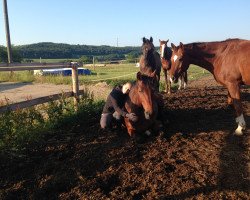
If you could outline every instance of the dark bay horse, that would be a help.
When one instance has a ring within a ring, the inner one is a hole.
[[[225,86],[228,90],[228,103],[233,105],[235,109],[236,113],[236,122],[238,125],[237,129],[235,130],[235,134],[242,135],[246,125],[244,118],[240,95],[240,85],[250,85],[250,40],[233,39],[229,39],[224,41],[214,42],[191,43],[186,45],[181,44],[177,47],[173,44],[171,44],[173,51],[171,59],[173,70],[173,75],[172,79],[176,81],[182,72],[187,70],[190,64],[194,64],[199,66],[207,70],[212,73],[216,81],[221,84]]]
[[[152,79],[155,75],[156,71],[149,75],[151,76],[146,76],[138,72],[137,74],[137,78],[136,82],[132,87],[129,93],[129,95],[125,103],[125,107],[128,113],[135,113],[138,117],[138,121],[134,122],[131,121],[127,118],[124,119],[126,127],[127,127],[128,134],[133,137],[134,137],[136,133],[140,133],[138,134],[144,133],[149,130],[156,131],[158,131],[158,123],[156,119],[158,111],[158,108],[157,103],[154,96],[154,92],[152,88],[152,82],[151,84]]]
[[[169,95],[171,92],[171,81],[170,77],[172,73],[173,70],[171,70],[171,60],[172,52],[171,48],[167,46],[167,44],[169,40],[165,41],[166,40],[159,40],[160,44],[160,55],[161,59],[162,67],[164,73],[165,81],[165,93],[166,91]],[[187,71],[186,71],[182,73],[179,78],[179,85],[178,90],[185,89],[187,85]]]
[[[143,53],[141,57],[140,58],[139,65],[140,63],[140,71],[142,74],[149,75],[155,71],[156,71],[156,78],[154,83],[156,91],[159,91],[159,85],[161,69],[161,62],[159,53],[155,50],[155,48],[153,44],[153,39],[151,36],[150,39],[145,39],[147,38],[143,37],[142,52]]]

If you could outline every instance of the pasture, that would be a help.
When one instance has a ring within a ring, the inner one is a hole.
[[[155,199],[249,199],[250,193],[249,165],[250,157],[250,144],[249,129],[246,130],[245,135],[237,137],[232,134],[235,128],[233,109],[227,105],[227,91],[222,87],[216,84],[212,76],[195,66],[191,66],[188,72],[190,83],[186,91],[175,91],[170,95],[163,94],[165,106],[164,111],[167,117],[168,124],[164,128],[165,136],[151,136],[142,144],[134,143],[128,136],[125,131],[104,131],[99,128],[99,117],[103,104],[94,104],[90,107],[84,104],[86,109],[69,120],[58,121],[49,129],[41,130],[39,139],[25,143],[18,150],[12,149],[0,152],[0,199],[12,199],[18,196],[21,199]],[[114,70],[111,65],[106,68],[96,68],[88,80],[80,78],[81,83],[88,83],[92,80],[107,78],[107,70],[113,71],[112,77],[134,73],[139,70],[132,65],[121,65]],[[242,88],[242,98],[247,124],[250,124],[250,88]],[[133,79],[135,75],[124,76],[121,81]],[[51,79],[61,79],[62,83],[66,83],[64,77],[51,77]],[[34,77],[34,81],[42,81]]]
[[[89,66],[85,68],[91,69],[92,75],[86,76],[79,76],[79,80],[80,84],[94,84],[100,82],[106,82],[109,84],[114,85],[123,82],[131,80],[135,80],[135,75],[140,69],[136,67],[134,63],[132,64],[108,64],[105,66],[99,67]],[[0,82],[31,82],[42,83],[63,84],[71,84],[71,77],[60,76],[50,76],[52,75],[44,76],[34,76],[32,71],[23,71],[21,72],[17,72],[13,73],[7,72],[0,72]],[[209,72],[205,71],[202,69],[194,65],[191,65],[189,71],[189,80],[195,80],[201,77],[209,75]],[[161,73],[161,84],[164,81],[163,73]],[[164,87],[163,84],[161,85],[163,91]],[[50,62],[54,62],[51,59]]]

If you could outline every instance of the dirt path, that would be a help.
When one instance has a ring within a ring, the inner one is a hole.
[[[23,83],[3,82],[5,83],[0,83],[0,102],[6,102],[6,98],[9,102],[9,103],[18,102],[24,101],[28,99],[34,99],[40,97],[47,96],[55,94],[62,92],[65,92],[72,91],[72,86],[70,85],[57,85],[45,83],[44,84],[36,83]],[[110,90],[110,88],[107,84],[103,82],[104,83],[97,83],[97,84],[84,87],[85,86],[80,86],[80,90],[81,89],[87,88],[89,92],[93,92],[94,98],[99,99],[105,99],[107,95],[107,94]]]

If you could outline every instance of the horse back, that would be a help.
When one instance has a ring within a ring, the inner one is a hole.
[[[238,40],[228,43],[226,47],[221,48],[221,50],[214,64],[215,66],[215,75],[220,81],[221,79],[223,84],[223,79],[233,80],[237,80],[244,83],[245,84],[250,85],[250,41],[246,40]]]

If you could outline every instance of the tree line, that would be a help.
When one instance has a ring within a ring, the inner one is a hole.
[[[49,59],[79,59],[84,62],[92,62],[94,56],[96,61],[122,60],[125,59],[131,62],[137,59],[141,52],[141,47],[130,47],[132,46],[124,47],[115,47],[103,45],[102,46],[86,45],[73,45],[61,43],[44,42],[40,43],[26,45],[12,46],[13,56],[13,62],[21,62],[25,57],[25,60],[40,59],[38,58]],[[7,62],[7,52],[5,46],[0,46],[0,62]]]
[[[125,59],[125,56],[129,54],[135,55],[139,55],[140,53],[140,47],[113,47],[104,45],[100,46],[88,45],[73,45],[61,43],[57,43],[43,42],[44,43],[40,43],[27,45],[16,46],[17,49],[20,53],[22,57],[32,59],[37,58],[58,59],[60,58],[77,59],[83,56],[90,57],[90,58],[94,56],[99,60],[114,60]]]

